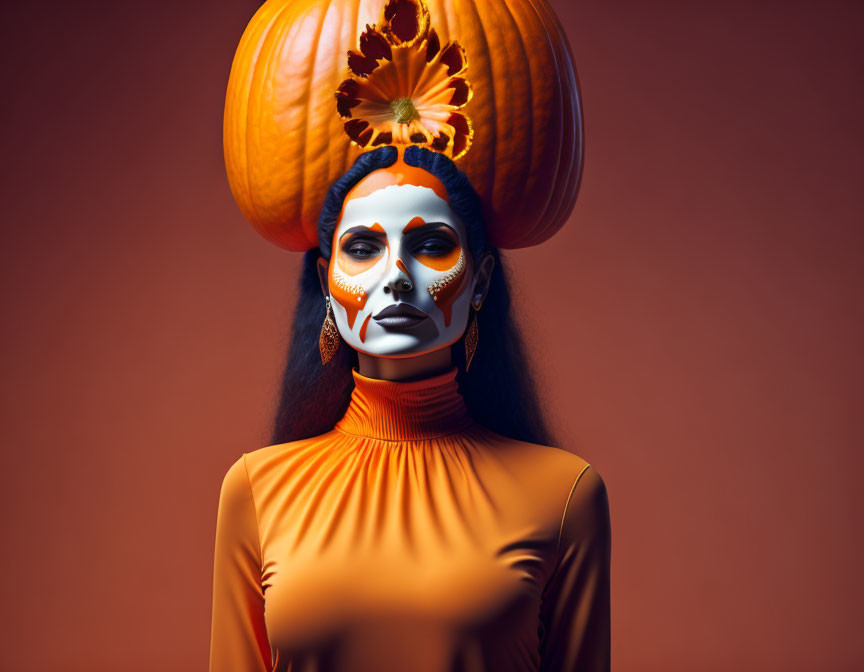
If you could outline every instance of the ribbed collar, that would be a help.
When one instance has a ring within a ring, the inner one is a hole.
[[[464,400],[459,392],[456,378],[457,370],[454,366],[448,372],[424,379],[404,382],[368,378],[351,369],[355,385],[347,411],[334,428],[347,433],[372,438],[395,441],[423,440],[463,431],[473,424],[468,414]]]

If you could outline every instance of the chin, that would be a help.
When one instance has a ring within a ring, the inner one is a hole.
[[[373,340],[369,339],[363,344],[351,344],[354,349],[369,356],[391,358],[407,358],[422,355],[451,345],[458,340],[458,336],[451,339],[437,339],[431,342],[427,339],[423,339],[408,333],[390,333],[386,335]]]

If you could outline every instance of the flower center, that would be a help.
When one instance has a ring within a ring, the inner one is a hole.
[[[420,118],[419,114],[411,99],[406,97],[402,97],[396,99],[391,102],[391,109],[395,117],[395,122],[402,124],[407,124]]]

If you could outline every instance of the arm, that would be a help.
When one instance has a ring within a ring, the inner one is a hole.
[[[261,557],[256,514],[244,456],[230,467],[223,480],[218,507],[214,565],[214,579],[209,672],[268,672],[272,670],[271,653],[264,620],[264,599],[261,584]]]
[[[608,498],[604,482],[598,473],[589,465],[578,475],[565,507],[559,539],[557,564],[544,590],[541,611],[542,637],[541,644],[541,672],[608,672],[610,665],[610,574],[611,542]]]

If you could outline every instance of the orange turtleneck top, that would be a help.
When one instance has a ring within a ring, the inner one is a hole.
[[[610,669],[610,524],[606,488],[598,472],[581,458],[565,450],[508,439],[471,421],[457,387],[456,370],[420,381],[398,382],[366,378],[354,371],[355,386],[345,416],[327,434],[259,449],[242,455],[226,473],[219,496],[209,672],[289,671],[294,672],[592,672]]]

